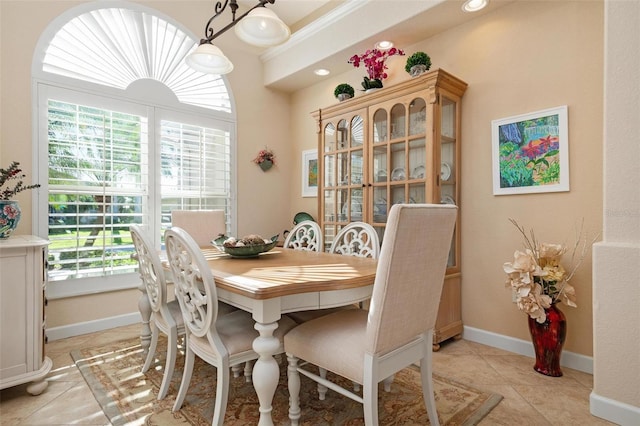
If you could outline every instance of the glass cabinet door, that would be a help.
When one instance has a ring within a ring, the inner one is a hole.
[[[371,212],[370,220],[382,239],[389,209],[395,203],[424,203],[426,199],[426,164],[428,156],[426,150],[426,102],[422,97],[401,99],[381,105],[371,116],[372,146],[369,152],[371,172],[369,177],[372,188],[367,210]]]
[[[441,203],[458,205],[457,170],[458,166],[457,161],[457,136],[456,132],[457,126],[457,108],[456,101],[445,96],[441,96],[440,105],[441,114],[440,133],[440,158],[441,162],[440,167],[440,191]],[[450,268],[458,266],[457,247],[458,237],[457,239],[458,227],[455,228],[447,266]]]
[[[384,142],[388,140],[387,130],[388,128],[387,115],[387,111],[384,109],[379,109],[373,114],[372,131],[372,142],[377,143]]]
[[[364,158],[364,148],[365,136],[364,121],[361,115],[355,115],[344,118],[338,118],[325,124],[323,131],[323,193],[322,219],[325,245],[325,249],[329,248],[339,229],[350,221],[359,221],[363,219],[363,186],[365,169]]]

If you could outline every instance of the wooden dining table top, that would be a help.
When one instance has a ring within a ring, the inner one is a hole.
[[[377,266],[377,260],[352,256],[299,250],[277,247],[256,257],[246,258],[234,258],[214,247],[201,247],[202,252],[211,268],[217,287],[254,299],[260,300],[311,292],[342,290],[373,285]]]

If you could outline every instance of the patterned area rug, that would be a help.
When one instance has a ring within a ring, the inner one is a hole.
[[[183,355],[178,355],[175,372],[167,397],[160,402],[156,398],[162,377],[166,339],[161,336],[158,345],[159,360],[144,375],[140,371],[144,361],[139,339],[129,339],[97,347],[73,351],[71,355],[106,415],[114,425],[210,425],[213,415],[213,405],[215,394],[215,369],[197,358],[190,387],[181,410],[175,413],[171,411],[181,378],[183,362]],[[475,425],[503,399],[500,395],[486,393],[465,385],[434,375],[434,384],[439,418],[442,425]],[[425,425],[429,423],[421,394],[420,378],[418,368],[407,368],[396,374],[390,393],[379,390],[379,420],[381,425]],[[364,425],[362,408],[360,404],[329,390],[324,401],[318,400],[315,382],[301,375],[302,388],[300,394],[302,412],[301,425]],[[229,390],[229,401],[225,418],[225,425],[244,425],[257,424],[259,403],[252,384],[246,383],[243,376],[236,378],[232,378]],[[286,372],[286,357],[281,355],[281,378],[274,399],[272,417],[276,425],[288,425],[288,396]],[[342,379],[342,386],[350,387],[350,383]]]

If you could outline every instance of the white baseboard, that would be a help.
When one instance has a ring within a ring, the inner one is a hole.
[[[535,358],[532,342],[501,335],[472,327],[464,326],[463,331],[463,335],[464,339],[501,349],[521,355]],[[593,358],[568,351],[563,350],[560,362],[562,366],[591,374],[593,374]]]
[[[46,328],[46,334],[48,341],[53,341],[70,337],[106,330],[117,327],[134,324],[141,324],[141,317],[139,312],[136,312],[127,314],[80,323],[76,323],[60,327]]]
[[[595,392],[591,392],[590,397],[590,410],[591,414],[622,426],[635,426],[640,425],[640,408],[614,400],[597,395]]]
[[[47,328],[46,333],[48,340],[52,341],[89,333],[106,330],[113,328],[142,322],[139,312],[80,323],[77,323],[59,327]],[[464,326],[463,337],[467,340],[483,344],[525,356],[534,357],[532,342],[501,335],[472,327]],[[593,358],[567,351],[562,352],[561,365],[580,371],[593,374]]]

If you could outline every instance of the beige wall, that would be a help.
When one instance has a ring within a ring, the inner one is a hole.
[[[626,426],[640,424],[640,309],[640,270],[640,191],[637,184],[640,180],[640,131],[637,124],[640,111],[640,40],[637,33],[640,22],[640,2],[606,1],[605,6],[605,107],[604,131],[605,139],[604,164],[604,230],[603,241],[594,247],[594,387],[591,396],[591,413]],[[624,410],[612,410],[611,405],[627,404]]]
[[[465,325],[517,338],[528,339],[526,318],[511,302],[510,292],[503,287],[504,276],[501,266],[522,243],[508,221],[509,217],[517,218],[523,225],[535,227],[541,239],[563,242],[572,237],[572,229],[583,217],[590,228],[601,229],[602,183],[602,69],[592,65],[602,63],[603,11],[601,2],[518,2],[413,46],[405,47],[409,53],[419,49],[428,52],[435,67],[442,67],[470,84],[463,101],[462,204],[463,318]],[[357,88],[363,74],[359,68],[288,96],[262,87],[258,58],[231,48],[225,48],[237,68],[229,77],[238,112],[239,234],[258,231],[270,235],[289,227],[294,213],[305,210],[317,216],[316,198],[300,198],[300,152],[316,146],[316,127],[309,112],[334,102],[332,91],[337,82],[347,81]],[[490,121],[494,119],[564,104],[569,106],[571,191],[565,193],[492,196]],[[46,2],[2,1],[2,120],[0,157],[3,163],[15,158],[30,172],[31,156],[31,82],[29,76],[33,50],[39,35],[51,20],[77,2]],[[564,309],[571,325],[565,349],[584,355],[592,355],[591,264],[589,257],[575,278],[579,307]],[[158,1],[143,3],[171,16],[200,36],[203,16],[209,15],[210,2],[170,2]],[[77,312],[79,317],[90,319],[103,302],[99,295],[78,300],[53,301],[48,321],[50,327],[66,324],[74,319],[56,312]],[[249,161],[265,144],[275,149],[280,165],[265,174]],[[403,69],[404,58],[393,58],[389,63],[393,70],[387,85],[409,78]],[[25,222],[20,225],[19,232],[30,233],[29,196],[20,199],[25,209]],[[126,293],[114,315],[134,309],[138,304]]]
[[[420,49],[430,53],[433,63],[470,83],[463,101],[462,202],[463,319],[466,326],[528,341],[525,315],[510,302],[510,292],[503,287],[504,276],[501,266],[522,243],[507,219],[512,216],[528,227],[534,227],[542,240],[563,242],[572,238],[572,228],[583,218],[591,230],[602,229],[603,203],[603,78],[604,10],[602,1],[519,1],[417,44],[403,47],[410,53]],[[590,256],[574,279],[578,294],[578,308],[564,308],[570,324],[566,350],[594,357],[594,390],[591,411],[606,418],[618,401],[633,408],[621,410],[633,416],[640,405],[637,383],[638,355],[638,282],[636,269],[638,238],[626,230],[638,226],[638,200],[628,195],[636,189],[619,170],[638,170],[638,161],[620,154],[638,143],[636,125],[637,109],[629,109],[624,100],[628,88],[612,74],[608,90],[617,90],[608,99],[607,191],[613,191],[607,202],[605,242],[596,248],[595,309],[592,313],[592,281]],[[222,36],[221,45],[237,67],[228,77],[236,101],[238,119],[239,233],[262,232],[269,235],[290,227],[292,215],[301,210],[317,215],[317,199],[300,197],[300,151],[316,147],[316,126],[309,112],[335,102],[332,92],[337,83],[348,82],[358,89],[363,73],[357,68],[287,96],[261,87],[261,65],[254,55],[239,51]],[[571,191],[562,193],[492,196],[490,122],[494,119],[564,104],[569,106],[570,169]],[[33,51],[40,34],[53,18],[81,2],[0,0],[0,165],[16,159],[31,174],[32,111],[30,70]],[[137,291],[129,291],[52,301],[47,309],[48,328],[126,314],[137,309]],[[174,18],[200,38],[205,17],[210,16],[211,1],[155,1],[141,2]],[[638,27],[634,20],[619,28],[616,22],[608,28],[609,69],[619,68],[618,58],[627,57],[628,39]],[[275,150],[280,164],[266,175],[249,161],[266,144]],[[637,2],[608,1],[610,11],[619,22],[638,17]],[[18,233],[31,233],[30,196],[22,193],[18,198],[25,212]],[[401,58],[390,59],[391,75],[386,85],[407,79]],[[630,83],[637,82],[637,50],[624,72]],[[592,333],[594,313],[596,333]],[[627,258],[623,265],[615,262]]]
[[[229,42],[225,33],[220,43],[225,52],[235,64],[236,70],[228,76],[237,109],[238,223],[238,234],[259,233],[265,235],[275,235],[290,227],[292,217],[289,213],[290,164],[299,162],[299,156],[290,150],[289,127],[289,96],[263,87],[261,75],[261,64],[256,55],[226,46]],[[31,66],[35,48],[40,36],[50,22],[69,9],[86,2],[2,0],[0,4],[0,94],[0,163],[4,168],[13,160],[19,161],[28,175],[32,177],[32,135]],[[114,292],[106,303],[102,296],[87,296],[50,301],[46,323],[49,328],[129,313],[137,311],[137,299],[128,292]],[[197,40],[204,35],[205,17],[211,16],[212,1],[169,2],[160,0],[139,2],[171,17],[191,31]],[[24,213],[16,234],[32,234],[31,207],[31,195],[27,192],[17,196]],[[268,146],[276,152],[277,165],[266,174],[251,161],[264,146]]]
[[[603,5],[599,2],[517,2],[412,46],[401,46],[410,54],[420,49],[430,54],[434,68],[445,69],[468,83],[462,106],[462,221],[463,323],[468,326],[529,341],[526,317],[511,301],[511,292],[504,287],[503,263],[511,260],[514,250],[522,248],[522,240],[507,218],[516,218],[523,226],[535,228],[540,240],[552,242],[572,242],[574,228],[584,217],[585,225],[593,231],[601,230],[602,194],[602,68],[592,64],[601,64],[603,57]],[[570,171],[571,192],[499,196],[492,195],[491,136],[491,120],[553,107],[568,104],[569,116]],[[334,103],[332,90],[338,83],[347,82],[358,89],[363,75],[362,68],[354,70],[298,92],[292,97],[293,137],[300,150],[315,147],[317,126],[309,115],[310,111]],[[574,280],[578,297],[578,308],[562,307],[569,321],[569,330],[565,349],[588,356],[592,355],[591,260],[589,254]],[[404,70],[404,58],[393,57],[389,62],[391,76],[384,85],[410,78]],[[303,205],[292,198],[292,208],[314,208],[307,199]]]

